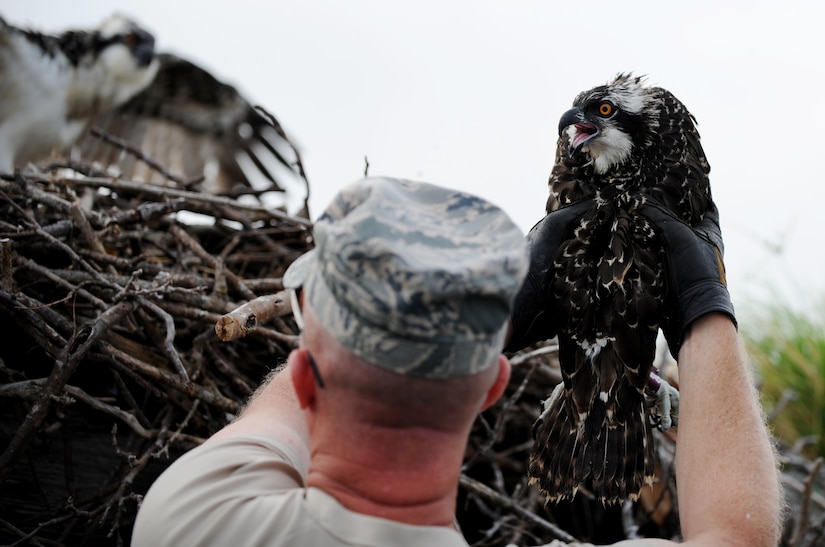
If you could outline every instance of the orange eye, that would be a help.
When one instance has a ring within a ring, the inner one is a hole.
[[[614,106],[608,102],[604,102],[599,105],[598,110],[599,115],[606,117],[610,116],[614,111]]]
[[[138,40],[136,35],[132,33],[128,34],[124,37],[124,43],[128,46],[132,46],[136,44]]]

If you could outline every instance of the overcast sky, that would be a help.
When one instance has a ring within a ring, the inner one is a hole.
[[[619,72],[631,71],[675,93],[696,117],[710,166],[712,191],[721,213],[730,288],[741,316],[760,302],[790,300],[799,306],[825,303],[825,179],[823,175],[825,111],[822,93],[825,70],[825,21],[821,2],[677,2],[420,0],[411,2],[373,0],[183,1],[3,0],[0,12],[10,23],[50,31],[93,26],[115,10],[133,17],[156,36],[158,49],[184,56],[240,89],[250,101],[272,111],[302,150],[312,189],[312,215],[317,217],[339,187],[362,176],[366,155],[370,174],[418,179],[472,191],[501,205],[525,232],[542,217],[560,117],[578,92],[606,82]]]

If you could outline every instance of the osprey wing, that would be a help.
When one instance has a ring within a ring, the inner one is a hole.
[[[199,66],[170,54],[158,54],[161,65],[154,82],[141,93],[119,108],[96,119],[92,124],[109,136],[122,140],[182,180],[202,180],[201,189],[215,193],[233,195],[271,191],[301,192],[308,186],[299,152],[274,117],[265,115],[254,107],[233,87],[220,81]],[[89,135],[80,144],[80,158],[97,162],[106,167],[115,165],[120,175],[132,179],[164,184],[169,183],[164,175],[103,139]]]

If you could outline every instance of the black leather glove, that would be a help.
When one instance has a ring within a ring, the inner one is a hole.
[[[572,237],[576,221],[590,208],[594,206],[594,200],[584,200],[563,207],[548,214],[531,229],[526,238],[530,253],[530,267],[523,284],[514,301],[511,317],[511,333],[504,351],[511,352],[517,351],[538,341],[551,338],[557,334],[556,315],[553,309],[554,299],[551,293],[554,261],[561,243]]]
[[[718,219],[718,212],[714,205],[705,215],[702,221],[692,228],[655,200],[649,198],[639,212],[655,224],[663,236],[667,250],[667,260],[666,269],[668,284],[665,307],[665,318],[661,325],[671,353],[676,359],[686,331],[693,321],[710,312],[721,312],[727,314],[736,326],[734,310],[726,284],[723,257],[724,249]]]

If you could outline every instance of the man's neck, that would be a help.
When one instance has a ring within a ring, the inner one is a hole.
[[[344,430],[338,429],[314,437],[307,485],[320,488],[334,497],[345,507],[355,512],[410,524],[453,526],[459,472],[466,442],[466,433],[458,432],[446,433],[420,429],[402,429],[362,426]]]

